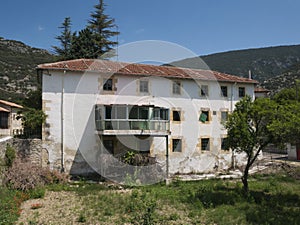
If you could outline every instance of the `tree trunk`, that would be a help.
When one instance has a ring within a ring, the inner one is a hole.
[[[244,173],[241,179],[243,184],[243,189],[245,193],[248,193],[249,190],[248,185],[248,180],[249,170],[252,164],[252,162],[251,164],[249,159],[245,168]]]

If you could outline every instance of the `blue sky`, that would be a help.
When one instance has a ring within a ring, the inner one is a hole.
[[[294,0],[189,0],[185,1],[179,0],[153,0],[149,1],[139,0],[106,0],[106,13],[115,19],[121,33],[118,38],[120,45],[143,40],[158,40],[175,43],[188,49],[198,55],[203,55],[232,50],[294,44],[300,44],[300,0]],[[0,15],[0,36],[9,39],[19,40],[31,46],[51,50],[51,46],[58,44],[54,37],[62,32],[58,29],[65,17],[70,16],[72,21],[72,31],[78,31],[84,28],[98,0],[53,0],[49,1],[41,0],[12,0],[1,2]]]

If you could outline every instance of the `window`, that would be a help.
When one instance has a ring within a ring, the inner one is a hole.
[[[116,119],[126,119],[127,117],[127,107],[125,106],[116,106],[112,108],[116,111],[115,113]]]
[[[112,119],[112,107],[110,106],[106,106],[105,109],[105,119]]]
[[[182,143],[181,139],[172,139],[172,152],[181,152],[182,150]]]
[[[181,82],[179,81],[173,81],[172,90],[173,94],[177,94],[180,95],[181,93]]]
[[[228,97],[228,90],[227,86],[221,86],[221,96],[224,97]]]
[[[107,153],[113,154],[114,150],[114,145],[113,140],[103,140],[103,145],[106,151],[103,152],[105,153],[109,152]]]
[[[203,97],[208,96],[208,85],[201,85],[200,95]]]
[[[144,80],[141,80],[140,83],[140,92],[147,93],[149,92],[149,88],[148,85],[149,87],[149,82]]]
[[[180,112],[181,111],[178,111],[174,110],[173,113],[173,121],[181,121]]]
[[[129,114],[129,119],[136,119],[147,120],[149,117],[149,108],[145,107],[139,107],[135,106],[131,108]]]
[[[245,97],[245,87],[239,87],[238,91],[239,89],[239,97]]]
[[[221,111],[221,122],[226,122],[228,118],[228,112],[226,111]]]
[[[0,112],[0,128],[4,129],[8,129],[8,119],[9,113],[5,112]]]
[[[199,120],[200,121],[204,123],[208,121],[209,121],[209,111],[207,110],[202,110],[200,115]]]
[[[221,150],[229,151],[227,150],[229,150],[228,145],[228,139],[226,138],[221,138]]]
[[[209,151],[210,149],[210,139],[208,138],[201,138],[201,150],[204,151]]]
[[[111,79],[104,79],[103,90],[106,91],[112,91],[113,89],[113,80]]]

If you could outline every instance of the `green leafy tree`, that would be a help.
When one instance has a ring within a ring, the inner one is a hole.
[[[71,28],[71,19],[70,17],[66,17],[64,20],[64,21],[60,27],[58,28],[62,29],[61,35],[57,36],[56,38],[60,43],[61,47],[55,46],[52,47],[54,51],[59,57],[60,60],[64,60],[71,59],[72,57],[70,50],[71,50],[72,37]]]
[[[20,137],[29,138],[35,137],[37,138],[41,138],[42,134],[42,126],[44,123],[46,119],[46,114],[43,112],[42,107],[42,92],[40,88],[39,88],[35,91],[31,91],[28,95],[28,97],[23,100],[22,104],[25,108],[19,112],[18,115],[17,119],[23,120],[22,121],[22,122],[24,129],[24,134]]]
[[[270,132],[272,132],[274,137],[276,137],[274,141],[276,144],[280,144],[282,145],[289,142],[290,143],[296,145],[297,149],[300,149],[300,103],[298,98],[297,100],[297,93],[295,89],[284,89],[278,93],[274,96],[274,100],[277,104],[276,110],[276,116],[274,120],[269,124],[269,128]]]
[[[115,21],[115,20],[111,18],[107,15],[104,13],[105,9],[105,5],[103,0],[99,0],[99,4],[98,4],[94,6],[95,10],[91,15],[91,19],[88,23],[88,27],[91,31],[93,35],[93,38],[95,46],[97,50],[96,50],[95,54],[99,57],[103,56],[103,54],[110,52],[114,46],[118,44],[118,42],[116,41],[111,40],[114,36],[119,35],[119,31],[114,31],[112,30],[116,28]],[[107,56],[109,57],[113,55],[109,55],[106,54],[106,58]]]
[[[228,145],[231,149],[241,153],[245,153],[247,161],[243,173],[242,180],[244,191],[248,193],[248,182],[249,170],[261,152],[272,140],[272,135],[268,129],[268,124],[273,120],[274,116],[274,109],[276,108],[276,104],[275,104],[269,99],[260,98],[253,102],[249,96],[247,96],[235,105],[235,109],[228,119],[225,125],[227,129],[228,135]]]

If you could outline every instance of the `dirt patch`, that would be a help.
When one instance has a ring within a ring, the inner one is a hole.
[[[81,210],[81,198],[76,193],[72,192],[64,192],[66,191],[57,192],[47,191],[43,199],[37,199],[29,200],[23,203],[21,207],[22,212],[17,224],[74,224],[78,224],[78,216]]]

